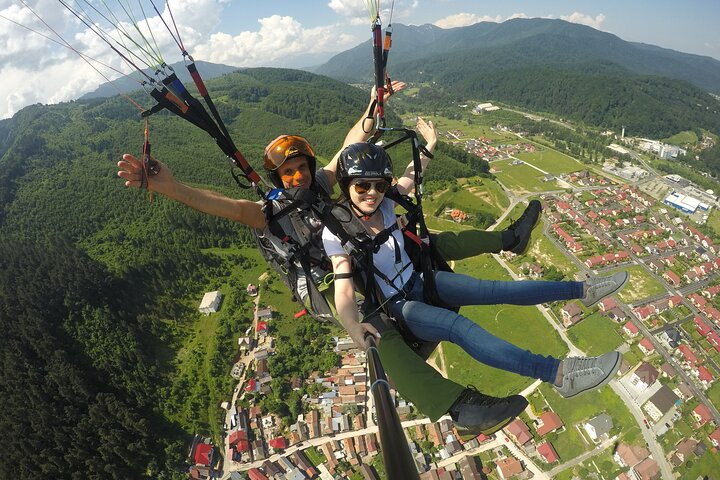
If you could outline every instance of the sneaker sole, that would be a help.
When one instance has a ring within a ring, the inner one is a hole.
[[[621,284],[614,290],[603,297],[600,298],[594,302],[587,304],[581,299],[581,303],[587,308],[589,308],[593,306],[601,301],[606,298],[617,293],[618,292],[626,285],[629,280],[630,276],[628,272],[625,272],[626,274],[625,278]]]
[[[538,224],[542,215],[542,204],[537,218],[530,230],[530,233],[528,237],[527,242],[520,251],[516,252],[515,253],[514,249],[510,250],[510,252],[516,255],[524,255],[527,251],[529,246],[532,233]]]
[[[567,397],[564,396],[562,397],[567,399],[576,397],[588,391],[597,389],[601,388],[607,384],[614,377],[618,370],[622,362],[622,355],[618,351],[617,358],[616,362],[611,371],[602,381],[594,386],[587,388]]]
[[[493,426],[486,429],[461,427],[456,425],[456,429],[460,437],[463,441],[467,441],[479,435],[479,434],[490,435],[500,430],[506,426],[525,410],[529,404],[526,400],[524,407],[515,414],[507,418]]]

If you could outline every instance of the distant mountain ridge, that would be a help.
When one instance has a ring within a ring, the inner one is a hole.
[[[79,100],[85,100],[97,98],[105,98],[114,96],[120,93],[127,93],[140,89],[137,79],[141,76],[135,71],[134,76],[128,75],[119,78],[115,80],[101,84],[98,88],[79,97]],[[196,61],[195,64],[203,79],[205,81],[236,71],[239,67],[232,66],[201,61]],[[180,80],[185,84],[192,83],[191,77],[183,62],[178,62],[170,65]],[[148,75],[153,76],[154,72],[148,68],[143,71]]]
[[[431,25],[409,26],[398,24],[393,25],[393,47],[390,54],[389,71],[392,76],[411,81],[429,79],[442,73],[437,67],[453,65],[457,58],[462,58],[464,69],[482,73],[510,69],[532,65],[562,65],[566,66],[596,62],[610,62],[639,75],[657,75],[685,81],[712,93],[720,94],[720,62],[710,57],[684,53],[651,45],[626,41],[612,34],[567,21],[535,18],[531,19],[514,19],[501,23],[484,22],[464,27],[444,29]],[[372,62],[370,40],[335,56],[314,71],[340,80],[354,82],[371,80]]]

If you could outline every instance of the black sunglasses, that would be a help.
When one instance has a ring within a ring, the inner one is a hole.
[[[379,180],[377,181],[364,181],[358,182],[353,185],[354,189],[357,194],[363,194],[367,192],[373,187],[378,193],[384,194],[390,186],[389,182],[385,180]]]

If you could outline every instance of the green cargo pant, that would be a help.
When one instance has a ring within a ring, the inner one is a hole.
[[[476,256],[483,253],[497,253],[503,248],[501,232],[497,231],[465,230],[467,231],[453,232],[449,231],[436,234],[432,234],[432,240],[438,252],[446,261],[457,260],[461,260],[465,258]]]

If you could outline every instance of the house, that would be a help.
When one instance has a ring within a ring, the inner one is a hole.
[[[605,298],[599,302],[598,305],[600,311],[602,312],[606,312],[613,309],[614,308],[618,308],[618,306],[617,301],[613,298]]]
[[[211,466],[212,464],[212,459],[214,451],[212,445],[207,443],[198,443],[195,448],[194,457],[194,461],[196,465]]]
[[[692,415],[694,419],[698,422],[699,426],[702,426],[711,421],[713,421],[713,416],[710,410],[706,405],[701,403],[692,411]]]
[[[515,475],[522,473],[524,469],[522,465],[519,460],[513,457],[504,457],[506,458],[496,460],[496,464],[498,473],[501,479],[505,479],[510,478]]]
[[[676,287],[681,285],[681,280],[679,276],[674,272],[672,270],[668,270],[663,274],[663,278],[671,285]]]
[[[473,457],[467,455],[462,457],[458,463],[459,469],[463,479],[474,480],[479,480],[483,477],[478,470],[476,463]]]
[[[537,446],[537,453],[544,459],[546,463],[550,464],[559,460],[559,457],[553,446],[550,442],[546,441]]]
[[[659,340],[663,342],[671,349],[676,349],[680,345],[681,337],[680,333],[674,328],[669,328],[658,335]]]
[[[238,338],[238,342],[239,348],[241,352],[249,351],[251,348],[251,341],[250,337],[245,336],[247,337],[240,337]]]
[[[262,320],[267,321],[272,319],[272,317],[273,313],[271,308],[265,307],[266,308],[261,308],[257,310],[256,315],[258,319],[258,320]]]
[[[697,446],[698,445],[698,441],[692,438],[680,440],[676,445],[676,449],[670,457],[670,462],[676,467],[680,466],[685,462],[690,459],[690,455]]]
[[[624,310],[620,309],[622,308],[617,307],[610,310],[606,312],[605,313],[607,317],[619,323],[627,319],[627,315]]]
[[[597,441],[601,437],[608,434],[613,427],[612,417],[604,413],[589,420],[583,427],[593,441]]]
[[[659,421],[662,417],[673,409],[680,401],[679,397],[664,384],[643,406],[643,408],[655,422]]]
[[[254,297],[258,295],[258,290],[257,286],[251,283],[250,282],[247,286],[246,291],[248,295]]]
[[[696,369],[692,373],[697,376],[699,380],[703,385],[703,386],[707,387],[713,382],[714,378],[710,371],[705,367],[701,365],[697,365]]]
[[[642,362],[635,370],[630,377],[630,383],[640,392],[644,391],[655,383],[659,375],[658,371],[650,364],[646,362]]]
[[[694,317],[694,322],[696,326],[696,329],[699,334],[703,336],[706,336],[713,331],[712,330],[705,322],[701,317],[697,316]]]
[[[654,307],[651,305],[646,305],[646,306],[634,308],[633,312],[638,319],[642,321],[646,320],[651,316],[656,313]]]
[[[524,445],[532,440],[532,435],[529,430],[526,424],[520,419],[516,419],[505,427],[505,431],[516,443],[520,445]]]
[[[633,337],[637,336],[639,334],[639,330],[633,322],[629,321],[623,326],[623,330],[628,336]]]
[[[537,423],[537,431],[538,435],[542,437],[564,426],[563,422],[560,418],[555,412],[549,411],[549,412],[542,413],[536,421]]]
[[[208,315],[212,313],[216,313],[219,309],[223,297],[221,291],[214,291],[205,293],[199,306],[199,311],[204,314]]]
[[[720,428],[716,428],[709,436],[709,438],[711,442],[715,448],[720,448]]]
[[[656,461],[651,458],[646,458],[641,462],[633,467],[631,471],[633,472],[638,480],[653,480],[660,479],[660,470],[658,465]]]
[[[248,475],[249,480],[268,480],[268,477],[261,471],[257,468],[252,468],[247,471]]]
[[[623,467],[633,467],[645,459],[649,457],[650,453],[647,449],[641,446],[630,445],[622,442],[617,448],[614,454],[614,461]]]
[[[568,302],[561,310],[561,314],[563,318],[563,324],[566,328],[571,326],[579,322],[582,318],[582,310],[576,302]]]
[[[282,437],[277,437],[272,439],[268,441],[269,446],[273,448],[275,450],[283,450],[287,448],[287,441],[284,437],[280,436]]]
[[[691,367],[695,367],[698,363],[697,357],[693,350],[687,345],[681,345],[676,349],[682,357],[685,364]]]
[[[675,369],[669,362],[664,362],[660,369],[662,376],[666,378],[674,378],[677,374],[677,373]]]
[[[638,346],[642,352],[646,355],[648,355],[654,352],[655,348],[651,341],[647,338],[643,338],[639,343]]]

